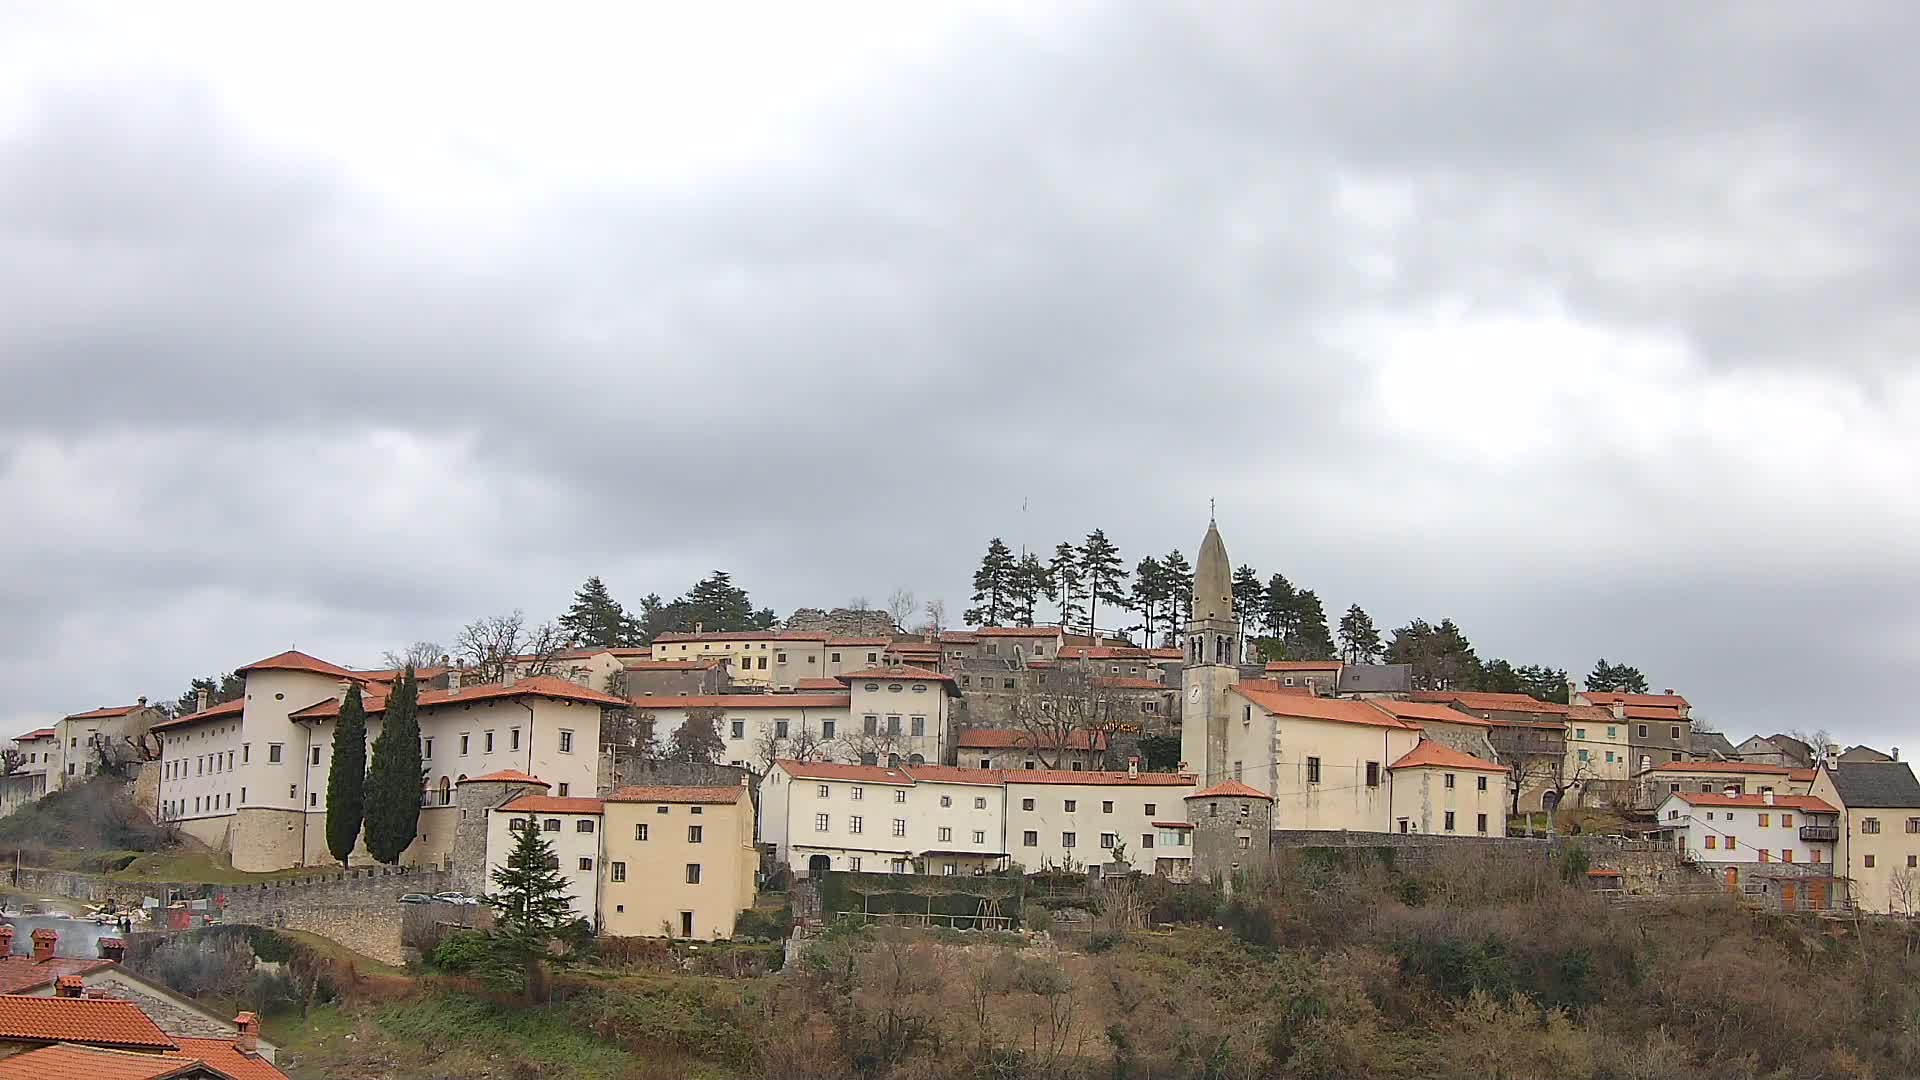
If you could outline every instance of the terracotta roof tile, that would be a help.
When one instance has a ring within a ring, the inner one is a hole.
[[[57,957],[44,961],[36,961],[30,955],[12,954],[0,958],[0,994],[20,994],[52,986],[59,976],[68,974],[83,975],[112,966],[112,962],[105,959]]]
[[[1057,627],[981,627],[974,630],[973,634],[977,637],[1028,637],[1032,638],[1051,637],[1062,637],[1062,631]]]
[[[737,802],[745,788],[740,786],[633,786],[618,789],[605,798],[603,802],[636,803],[661,803],[723,805]]]
[[[953,676],[926,668],[907,665],[893,667],[875,667],[842,674],[834,678],[842,682],[865,680],[881,681],[890,679],[907,681],[916,680],[954,682]]]
[[[185,726],[197,723],[240,716],[244,712],[245,700],[241,698],[211,706],[206,710],[152,724],[150,730],[160,730]]]
[[[53,737],[55,733],[53,728],[47,727],[31,731],[17,737],[12,741],[21,742]]]
[[[839,647],[844,648],[885,648],[894,646],[892,638],[874,636],[868,637],[829,637],[826,643],[829,648]]]
[[[165,1080],[169,1078],[214,1075],[236,1080],[241,1078],[192,1056],[167,1053],[137,1052],[58,1043],[0,1061],[0,1080]],[[285,1076],[275,1069],[273,1076]]]
[[[901,768],[916,782],[937,782],[991,786],[997,787],[1003,784],[1007,770],[967,768],[935,765],[906,765]]]
[[[1364,701],[1279,693],[1278,688],[1252,683],[1237,683],[1228,688],[1272,714],[1281,716],[1407,730],[1417,730],[1416,726],[1400,719]]]
[[[39,1042],[80,1042],[90,1045],[153,1050],[173,1050],[178,1045],[132,1002],[118,999],[90,998],[38,997],[10,994],[0,995],[0,1040]]]
[[[1778,808],[1816,813],[1838,814],[1838,809],[1820,799],[1810,796],[1775,794],[1767,801],[1768,796],[1761,793],[1744,794],[1733,796],[1717,793],[1678,792],[1672,794],[1691,805],[1712,807],[1749,808],[1763,810]]]
[[[793,688],[798,692],[821,691],[831,693],[839,692],[844,689],[843,685],[837,678],[829,677],[815,677],[796,680]]]
[[[1273,797],[1239,781],[1228,780],[1187,796],[1187,799],[1218,797],[1258,798],[1271,802]]]
[[[603,800],[597,798],[548,796],[544,795],[522,795],[496,809],[507,811],[597,815],[603,813]]]
[[[423,690],[418,693],[417,708],[424,709],[466,704],[481,701],[533,697],[609,707],[628,707],[627,700],[582,686],[569,680],[551,676],[539,676],[516,680],[513,684],[492,683],[462,686],[457,690]],[[337,717],[340,703],[339,698],[329,698],[288,714],[292,720],[324,720]],[[387,694],[369,690],[363,693],[363,707],[370,717],[384,712]]]
[[[1686,718],[1681,716],[1677,708],[1627,705],[1622,711],[1626,719],[1677,722],[1684,722]]]
[[[1564,716],[1568,711],[1568,706],[1539,700],[1523,694],[1465,691],[1414,691],[1411,699],[1417,702],[1456,703],[1467,708],[1487,712],[1516,712]]]
[[[260,1056],[242,1054],[230,1039],[187,1037],[175,1037],[180,1045],[178,1056],[196,1058],[237,1080],[287,1080],[286,1074]]]
[[[1430,739],[1423,738],[1415,747],[1390,765],[1388,769],[1397,769],[1421,767],[1437,767],[1473,771],[1506,773],[1507,769],[1499,764],[1472,756]]]
[[[780,759],[773,763],[795,779],[858,781],[906,786],[913,782],[903,769],[829,762],[808,762]]]
[[[1676,694],[1639,694],[1619,692],[1587,691],[1580,694],[1594,705],[1609,706],[1617,701],[1622,704],[1673,707],[1687,706],[1688,702],[1684,696]]]
[[[1369,703],[1401,719],[1418,724],[1422,722],[1455,724],[1489,730],[1494,726],[1491,722],[1441,704],[1425,702],[1414,702],[1389,699],[1370,699]]]
[[[523,772],[512,770],[502,770],[491,773],[459,780],[457,784],[493,782],[536,784],[545,787],[551,787],[548,783]]]
[[[767,630],[762,631],[714,632],[675,632],[659,634],[653,639],[655,643],[666,643],[792,641],[826,641],[831,636],[824,632],[791,632]]]
[[[91,710],[67,716],[63,719],[71,720],[112,719],[126,716],[144,707],[140,705],[130,705],[117,707],[101,707]]]
[[[253,670],[270,670],[297,671],[343,678],[358,678],[360,674],[296,650],[289,650],[235,669],[233,674],[244,675]]]
[[[1071,784],[1109,786],[1193,786],[1196,778],[1189,774],[1157,773],[1142,772],[1135,776],[1126,772],[1114,771],[1028,770],[1007,770],[1007,784]]]
[[[631,671],[681,671],[710,670],[722,666],[723,662],[720,658],[687,659],[665,659],[659,660],[640,658],[622,658],[622,668]]]
[[[850,694],[844,692],[837,694],[802,694],[798,693],[668,696],[644,696],[635,698],[627,704],[637,710],[709,708],[728,710],[789,710],[806,708],[841,709],[850,707]]]

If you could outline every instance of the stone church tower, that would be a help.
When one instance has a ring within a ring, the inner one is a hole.
[[[1234,611],[1231,584],[1231,565],[1216,523],[1211,519],[1196,562],[1190,619],[1185,628],[1187,649],[1182,676],[1182,756],[1188,770],[1199,774],[1198,786],[1203,789],[1232,778],[1228,774],[1228,722],[1232,710],[1227,689],[1239,680],[1238,662],[1241,646],[1241,628]]]

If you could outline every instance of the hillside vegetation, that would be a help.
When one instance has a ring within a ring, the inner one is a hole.
[[[943,1078],[1408,1078],[1626,1080],[1892,1079],[1920,1074],[1920,936],[1909,926],[1762,914],[1719,899],[1630,914],[1563,882],[1552,865],[1518,875],[1467,859],[1437,871],[1407,874],[1374,863],[1292,859],[1263,887],[1223,906],[1208,890],[1150,883],[1111,898],[1089,932],[1057,944],[1019,944],[1009,936],[834,928],[780,975],[733,980],[599,962],[558,976],[552,1004],[527,1010],[491,1000],[460,979],[425,978],[401,1000],[346,1001],[314,1011],[312,1024],[274,1025],[291,1042],[296,1076],[577,1080],[670,1077]]]

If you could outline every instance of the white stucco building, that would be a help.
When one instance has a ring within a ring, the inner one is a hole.
[[[604,850],[603,803],[599,798],[553,796],[528,794],[518,797],[491,811],[486,850],[486,891],[493,891],[493,872],[506,863],[516,842],[515,829],[534,828],[553,846],[558,870],[566,876],[573,913],[599,927],[599,883]]]

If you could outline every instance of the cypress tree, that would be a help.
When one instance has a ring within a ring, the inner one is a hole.
[[[367,776],[365,799],[365,839],[369,850],[380,863],[394,864],[416,837],[423,781],[423,771],[417,715],[417,685],[413,668],[409,665],[387,699],[382,730],[373,747],[372,761]]]
[[[338,861],[347,865],[363,824],[367,762],[365,714],[359,684],[351,684],[339,710],[326,794],[327,810],[326,836],[329,850]]]

